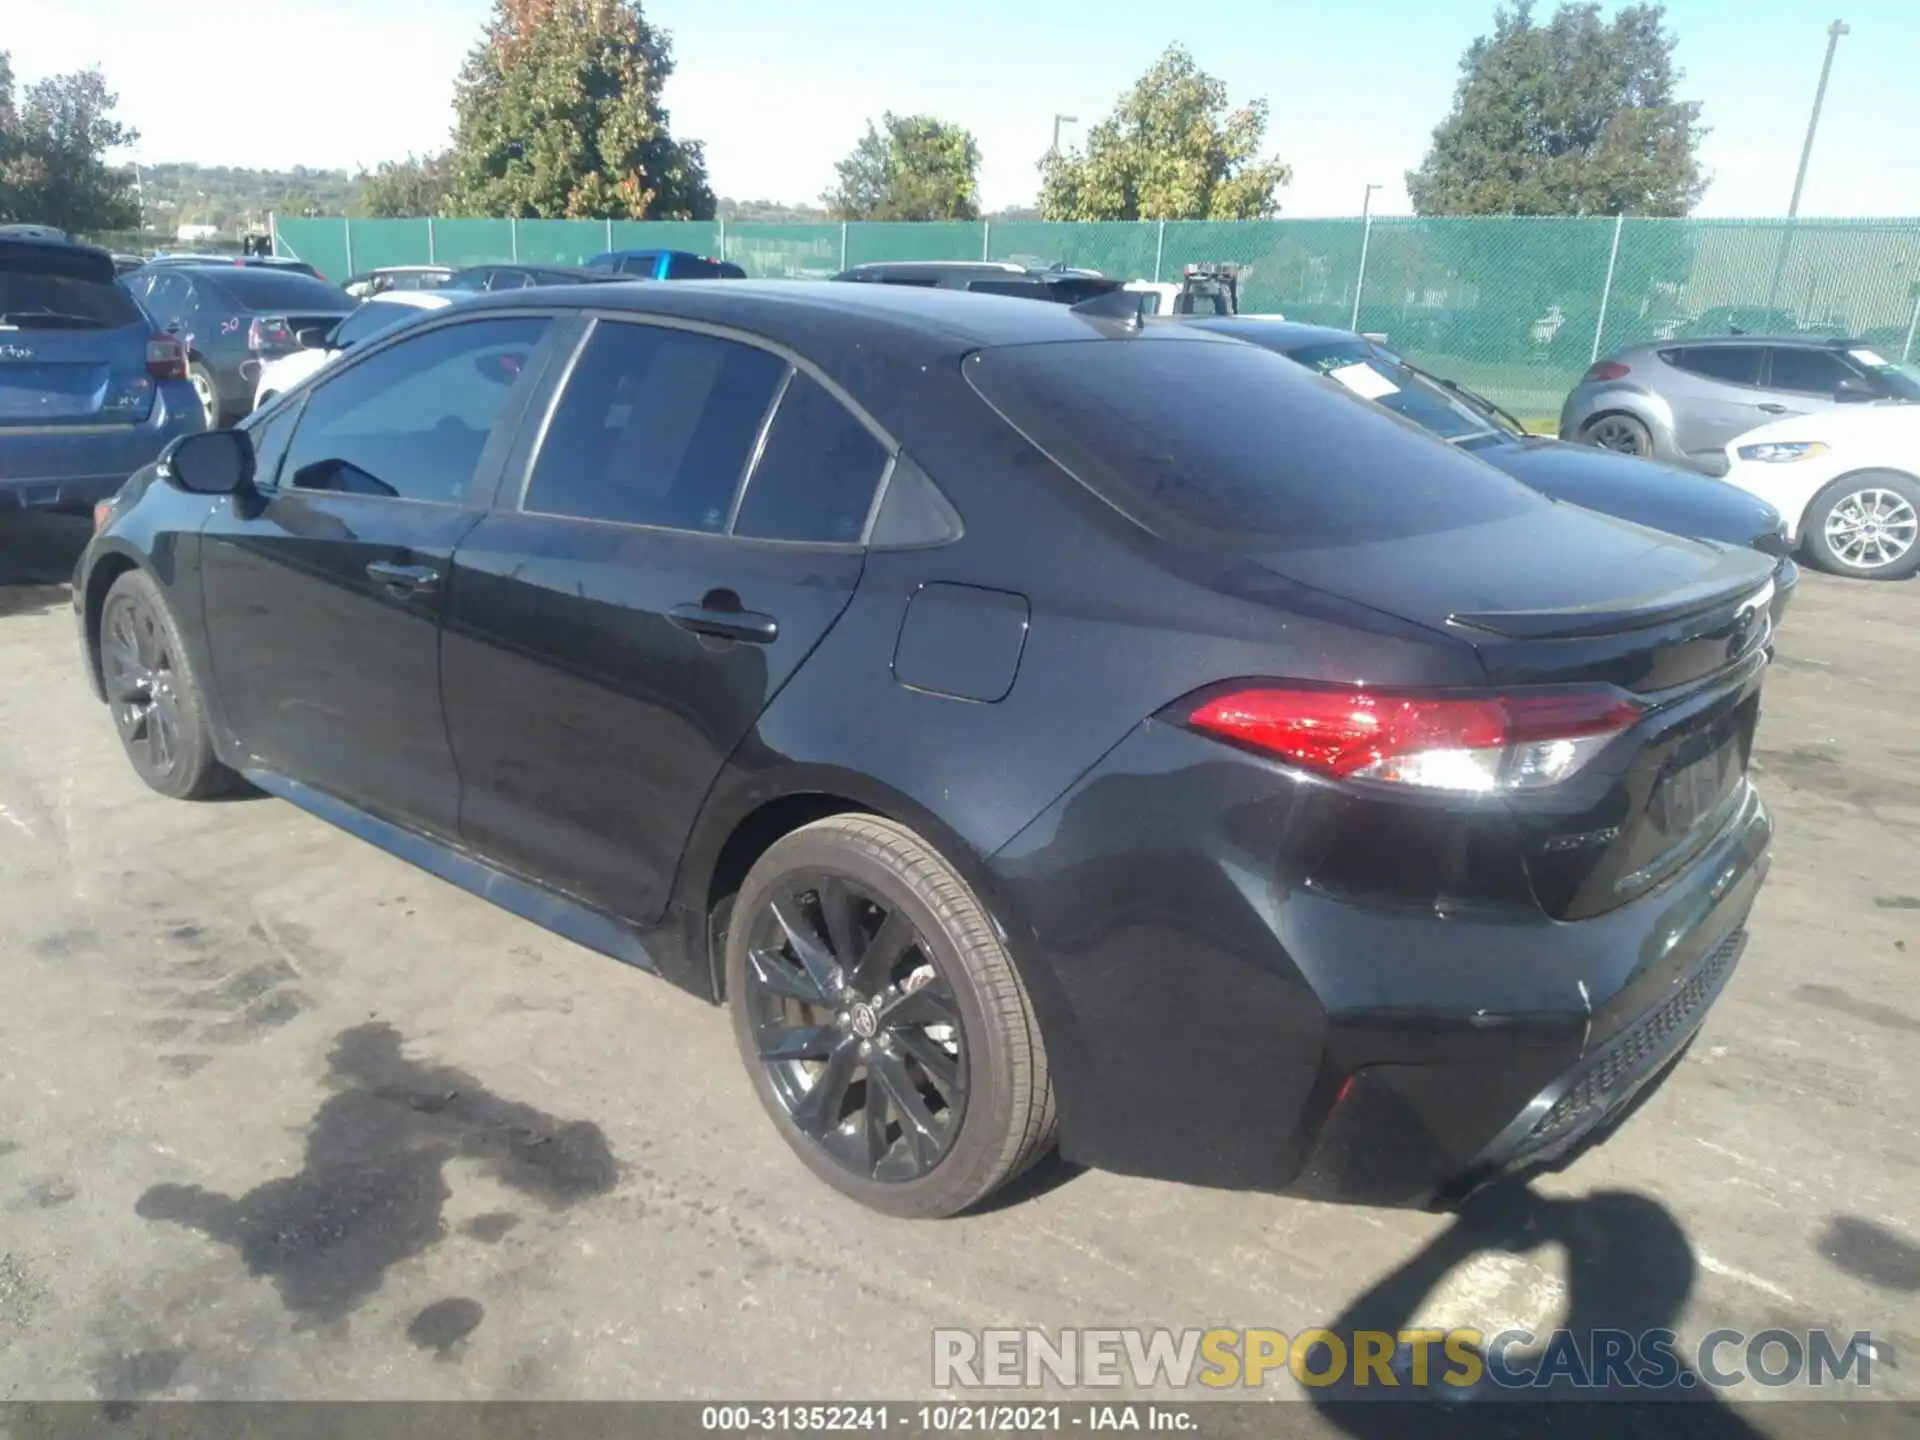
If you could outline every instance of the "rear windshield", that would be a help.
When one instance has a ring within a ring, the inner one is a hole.
[[[0,266],[0,329],[107,329],[145,323],[143,314],[128,293],[113,281],[95,282],[64,275],[42,273]]]
[[[350,308],[352,302],[336,287],[297,272],[257,267],[234,266],[231,271],[216,272],[215,285],[241,308],[254,311],[281,310],[314,310],[339,312]]]
[[[1354,403],[1334,382],[1318,378],[1292,361],[1253,345],[1168,338],[1164,340],[1109,340],[1016,346],[977,352],[965,364],[972,385],[998,412],[1091,491],[1148,531],[1186,546],[1257,551],[1315,549],[1449,531],[1505,518],[1548,502],[1491,467],[1397,416]]]

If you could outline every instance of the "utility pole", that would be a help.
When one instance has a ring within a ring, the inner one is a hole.
[[[1064,114],[1056,113],[1053,118],[1053,124],[1052,141],[1049,154],[1055,156],[1059,153],[1060,130],[1063,123],[1070,124],[1078,124],[1077,117]]]
[[[1768,297],[1768,309],[1774,308],[1792,243],[1794,222],[1798,214],[1820,114],[1822,110],[1839,38],[1851,32],[1849,27],[1844,21],[1834,20],[1827,29],[1828,41],[1787,213],[1788,225],[1780,246]]]

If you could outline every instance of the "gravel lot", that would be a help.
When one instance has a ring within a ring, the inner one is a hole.
[[[721,1015],[663,984],[563,942],[269,799],[178,805],[140,787],[83,682],[63,587],[0,587],[0,1401],[110,1398],[909,1397],[930,1394],[933,1326],[1273,1326],[1289,1332],[1328,1322],[1595,1326],[1873,1331],[1876,1396],[1920,1398],[1920,1143],[1913,1082],[1920,1042],[1920,584],[1873,586],[1807,576],[1769,681],[1757,765],[1780,835],[1745,962],[1683,1067],[1611,1144],[1473,1219],[1337,1208],[1047,1168],[994,1212],[940,1225],[868,1217],[811,1180],[764,1122]]]

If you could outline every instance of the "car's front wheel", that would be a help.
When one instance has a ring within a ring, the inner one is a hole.
[[[1920,562],[1920,480],[1900,472],[1875,470],[1842,477],[1820,493],[1809,507],[1804,528],[1811,557],[1820,567],[1832,573],[1855,578],[1894,580],[1913,574]]]
[[[235,787],[239,777],[215,757],[205,699],[190,668],[178,628],[155,581],[143,570],[131,570],[119,577],[109,589],[102,610],[99,642],[103,685],[123,747],[139,778],[159,793],[178,799],[201,799]]]
[[[1029,996],[983,906],[955,869],[909,828],[872,815],[844,815],[809,824],[773,844],[751,870],[733,903],[725,945],[727,984],[737,1041],[761,1099],[787,1143],[829,1185],[877,1210],[908,1217],[945,1217],[974,1205],[1037,1159],[1053,1143],[1054,1111],[1045,1050]]]

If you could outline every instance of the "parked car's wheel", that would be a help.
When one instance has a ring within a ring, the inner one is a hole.
[[[1888,580],[1905,578],[1920,566],[1920,480],[1896,471],[1871,470],[1841,477],[1823,490],[1810,505],[1803,528],[1811,557],[1820,568],[1842,576]]]
[[[1629,455],[1650,456],[1653,451],[1652,435],[1646,425],[1633,416],[1617,413],[1599,416],[1587,424],[1580,433],[1580,439],[1591,445]]]
[[[189,380],[202,407],[207,429],[219,428],[222,417],[217,385],[211,371],[199,361],[193,361],[189,368]]]
[[[752,869],[735,899],[726,935],[726,978],[737,1041],[762,1101],[788,1144],[828,1184],[877,1210],[909,1217],[944,1217],[975,1204],[1038,1158],[1053,1143],[1054,1113],[1045,1049],[1027,992],[982,905],[956,871],[912,830],[884,818],[849,814],[815,822],[775,842]]]
[[[156,584],[146,572],[134,569],[116,579],[103,604],[100,637],[102,676],[113,719],[130,762],[143,781],[161,794],[180,799],[203,798],[234,787],[238,777],[215,757],[203,694],[192,673],[178,629]]]

